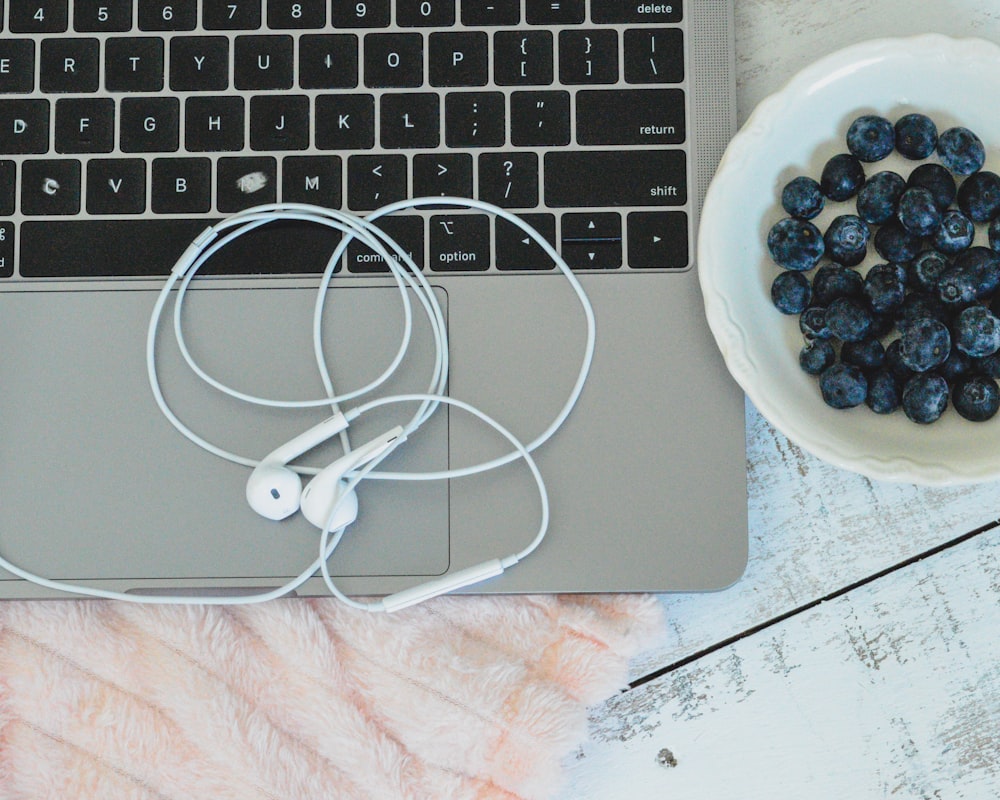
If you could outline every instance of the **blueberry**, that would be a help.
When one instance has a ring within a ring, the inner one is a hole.
[[[864,402],[868,391],[867,381],[862,370],[854,365],[838,363],[827,368],[820,376],[820,388],[824,401],[830,406],[837,409],[845,409],[857,406]]]
[[[818,305],[827,306],[835,299],[839,297],[854,296],[860,295],[862,291],[864,280],[857,271],[839,264],[827,263],[819,267],[813,276],[812,285],[813,301]]]
[[[848,200],[859,191],[865,180],[864,170],[860,160],[852,154],[838,154],[829,159],[823,168],[820,180],[821,190],[826,197],[837,202]]]
[[[771,286],[771,294],[772,302],[778,310],[785,314],[799,314],[809,306],[811,295],[811,286],[809,281],[801,272],[789,271],[783,271],[776,276]]]
[[[864,280],[863,294],[868,300],[872,310],[878,313],[882,313],[894,310],[902,305],[906,294],[906,271],[901,265],[892,263],[881,263],[871,267]]]
[[[960,175],[969,175],[981,169],[985,161],[985,149],[983,143],[975,133],[965,127],[954,127],[944,131],[939,135],[936,147],[939,156],[943,164],[953,172]]]
[[[942,211],[950,207],[957,197],[957,188],[954,176],[943,166],[937,163],[929,162],[918,166],[911,172],[907,180],[907,187],[922,187],[928,189],[934,197],[937,205]]]
[[[819,375],[836,362],[836,352],[831,342],[827,339],[815,339],[805,344],[801,350],[799,356],[800,367],[807,373],[813,375]]]
[[[790,181],[783,189],[781,195],[781,202],[784,209],[790,216],[806,220],[814,218],[822,211],[825,201],[818,182],[811,178],[804,176],[799,176]]]
[[[957,255],[953,262],[954,268],[958,270],[967,270],[973,275],[974,281],[975,295],[977,299],[984,299],[993,294],[1000,285],[1000,255],[988,247],[977,246],[971,247]]]
[[[886,261],[898,263],[905,263],[913,260],[920,251],[921,247],[921,238],[907,231],[896,219],[883,225],[876,231],[873,242],[876,251]]]
[[[854,215],[841,215],[831,221],[824,235],[825,254],[832,260],[845,266],[855,266],[861,263],[866,256],[870,235],[870,230],[867,223],[859,217]]]
[[[937,287],[937,296],[947,306],[955,310],[965,307],[976,300],[978,282],[976,272],[971,268],[951,265],[942,275],[939,279]]]
[[[952,329],[955,345],[961,351],[974,358],[988,356],[1000,351],[1000,320],[991,313],[985,306],[973,305],[963,310],[958,316],[953,324]]]
[[[937,367],[935,371],[943,377],[951,384],[960,378],[967,375],[972,371],[973,365],[973,359],[953,346],[951,351],[947,359],[942,364]]]
[[[846,141],[849,151],[860,160],[864,162],[874,162],[883,159],[891,153],[895,145],[895,133],[892,123],[883,117],[875,115],[864,115],[855,119],[850,125],[846,135]]]
[[[775,262],[786,269],[801,271],[809,270],[816,266],[824,251],[824,244],[822,234],[814,224],[808,221],[791,218],[784,218],[773,225],[767,237],[767,246]]]
[[[902,358],[902,340],[898,338],[892,341],[886,346],[885,357],[885,367],[899,380],[904,382],[914,375],[915,371],[905,364]]]
[[[899,381],[888,369],[879,369],[868,378],[868,392],[865,402],[876,414],[890,414],[900,407],[901,400],[901,391]]]
[[[903,389],[901,403],[904,412],[909,419],[920,424],[928,424],[938,420],[948,405],[948,385],[946,380],[939,375],[932,373],[924,373],[915,376],[906,383]]]
[[[985,357],[974,359],[970,359],[971,363],[971,369],[977,373],[992,378],[1000,378],[1000,352]]]
[[[996,251],[1000,251],[1000,216],[990,221],[987,229],[988,241],[990,247]]]
[[[840,355],[841,361],[861,368],[867,371],[883,367],[885,360],[885,347],[878,338],[869,338],[864,340],[852,342],[846,342],[842,345]]]
[[[827,307],[825,317],[827,327],[833,336],[845,342],[862,340],[869,336],[873,323],[873,316],[870,310],[857,299],[849,297],[842,297],[835,300]]]
[[[937,129],[935,123],[925,115],[917,113],[912,113],[901,117],[894,126],[895,136],[895,145],[900,154],[909,159],[918,160],[927,158],[934,152],[937,141]]]
[[[867,222],[871,224],[881,224],[894,217],[897,211],[899,199],[906,186],[905,180],[897,173],[890,171],[883,171],[870,176],[856,195],[856,207],[858,215]]]
[[[799,320],[800,330],[807,341],[830,339],[832,335],[826,320],[827,309],[823,307],[814,306],[807,309],[800,315]]]
[[[933,195],[928,189],[919,186],[907,188],[900,197],[897,216],[902,226],[911,234],[918,237],[928,236],[936,231],[941,224],[941,211],[937,206]]]
[[[943,302],[934,294],[921,291],[912,291],[907,294],[902,303],[895,311],[895,322],[901,329],[911,322],[924,318],[936,319],[945,324],[949,324],[951,315]]]
[[[938,320],[923,318],[907,324],[901,331],[898,359],[907,369],[920,373],[930,370],[944,362],[950,354],[952,343],[948,327]]]
[[[908,276],[908,283],[912,288],[930,292],[936,292],[939,279],[944,272],[950,267],[950,263],[945,256],[935,250],[923,250],[909,263]]]
[[[973,241],[975,233],[975,227],[973,221],[961,211],[952,209],[945,212],[941,218],[941,223],[934,235],[932,241],[935,248],[942,253],[952,255],[970,247]]]
[[[957,412],[965,418],[971,421],[984,421],[993,417],[1000,408],[1000,388],[994,379],[983,376],[972,376],[959,380],[955,385],[952,392],[952,402]]]
[[[991,221],[1000,211],[1000,175],[990,171],[982,170],[971,175],[963,181],[957,192],[957,202],[959,207],[973,222],[980,223]]]

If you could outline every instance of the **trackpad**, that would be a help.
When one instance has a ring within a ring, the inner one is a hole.
[[[237,579],[272,581],[297,575],[318,556],[319,531],[297,515],[278,523],[262,519],[246,506],[245,486],[250,469],[229,463],[187,441],[162,415],[152,398],[145,362],[146,330],[156,291],[103,291],[0,293],[0,335],[6,344],[0,365],[3,390],[0,429],[3,498],[0,504],[0,553],[18,564],[43,576],[62,579]],[[269,398],[296,400],[325,397],[311,342],[315,291],[291,288],[217,289],[206,279],[190,291],[183,318],[186,344],[199,365],[216,379],[240,391]],[[358,490],[359,516],[329,564],[335,575],[437,575],[449,564],[448,483],[370,480]],[[156,341],[164,396],[180,418],[198,435],[227,450],[256,459],[330,414],[329,407],[293,410],[257,407],[225,396],[196,376],[183,362],[173,334],[170,302]],[[322,327],[329,369],[337,392],[355,390],[380,376],[396,355],[404,329],[401,296],[394,288],[352,287],[330,290]],[[414,336],[399,370],[375,394],[343,403],[345,409],[378,395],[428,391],[434,356],[426,318],[414,300]],[[440,470],[447,466],[447,408],[443,408],[383,466],[398,471]],[[378,409],[350,426],[351,444],[355,447],[413,416],[414,404]],[[323,466],[342,452],[336,441],[310,452],[296,463]]]

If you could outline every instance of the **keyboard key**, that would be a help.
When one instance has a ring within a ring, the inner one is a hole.
[[[538,186],[539,180],[538,157],[535,152],[494,152],[480,154],[478,161],[478,197],[485,201],[504,208],[532,208],[538,205]]]
[[[276,94],[253,96],[250,102],[250,145],[253,150],[303,150],[309,147],[310,123],[309,97],[302,95]]]
[[[202,25],[207,30],[258,30],[261,26],[261,0],[202,0]]]
[[[115,122],[115,106],[112,98],[98,97],[86,98],[61,98],[56,101],[55,112],[55,150],[59,153],[110,153],[114,146]]]
[[[138,214],[145,211],[146,197],[146,162],[142,159],[90,159],[87,164],[86,208],[89,214]]]
[[[487,83],[489,76],[488,53],[488,38],[486,33],[480,31],[468,32],[449,32],[432,32],[429,37],[429,78],[432,86],[452,87],[467,86],[482,86]]]
[[[407,88],[418,87],[423,84],[423,35],[416,33],[388,34],[366,34],[364,42],[364,84],[369,87],[392,87]]]
[[[347,188],[348,208],[357,211],[368,211],[408,197],[407,176],[407,161],[404,155],[353,155],[348,158]]]
[[[569,266],[574,269],[616,269],[622,267],[622,226],[620,214],[612,212],[599,212],[594,214],[580,213],[569,213],[562,216],[562,241],[560,251]]]
[[[299,39],[299,86],[304,89],[340,89],[355,88],[358,84],[359,45],[357,36],[353,34],[306,34]]]
[[[472,197],[473,182],[472,173],[472,156],[467,153],[454,153],[430,154],[422,153],[413,157],[413,194],[420,197],[443,196]]]
[[[99,86],[100,72],[100,59],[99,40],[95,38],[50,38],[42,40],[40,50],[40,73],[39,84],[42,91],[52,93],[77,93],[96,92]]]
[[[449,147],[499,147],[505,143],[506,125],[505,100],[501,92],[453,92],[445,95],[445,130],[446,142]]]
[[[151,206],[154,213],[165,214],[204,213],[211,209],[212,163],[210,159],[205,157],[188,157],[186,158],[155,158],[152,163],[151,184]]]
[[[430,218],[430,268],[437,271],[486,271],[490,265],[490,219],[484,214],[456,214],[454,215],[435,215]]]
[[[49,143],[49,116],[50,112],[49,101],[44,99],[0,99],[0,154],[40,154],[48,151]]]
[[[544,25],[555,25],[578,24],[584,22],[585,8],[585,0],[534,0],[526,4],[526,19],[529,24]]]
[[[623,39],[624,55],[624,75],[626,82],[634,84],[653,83],[678,83],[684,81],[684,65],[683,32],[678,28],[643,28],[625,30]]]
[[[179,120],[180,114],[179,99],[175,97],[126,97],[121,99],[120,110],[120,147],[123,152],[132,153],[175,152],[179,146]]]
[[[158,92],[164,88],[164,43],[160,37],[116,37],[107,39],[105,47],[105,86],[107,90],[115,92]]]
[[[627,217],[628,237],[628,254],[630,266],[637,269],[660,268],[683,269],[689,265],[688,228],[687,214],[682,211],[631,212]]]
[[[435,93],[395,93],[382,95],[380,106],[380,142],[382,147],[391,149],[404,148],[436,148],[440,142],[440,96]]]
[[[31,93],[34,88],[35,62],[35,45],[32,39],[0,39],[0,94]]]
[[[374,97],[368,94],[327,94],[317,96],[315,103],[315,145],[320,150],[362,149],[370,149],[374,147],[375,131],[375,120]]]
[[[176,36],[170,40],[170,88],[174,91],[223,91],[229,87],[229,39],[224,36]]]
[[[508,26],[514,26],[520,24],[520,0],[461,0],[461,20],[463,25],[470,27]]]
[[[511,96],[511,142],[517,146],[558,146],[568,144],[570,139],[570,97],[567,91],[515,91]]]
[[[560,81],[565,84],[583,84],[616,83],[618,79],[618,33],[613,30],[595,30],[587,31],[568,29],[559,32],[559,69]]]
[[[66,31],[68,27],[68,10],[69,0],[9,0],[9,30],[13,33],[57,33]]]
[[[0,277],[10,277],[13,275],[14,260],[14,250],[15,228],[14,224],[10,222],[0,222]]]
[[[323,28],[326,22],[326,0],[266,0],[267,8],[267,23],[269,29],[302,29]]]
[[[331,22],[334,28],[381,28],[388,27],[390,23],[390,0],[332,0],[331,9]]]
[[[455,25],[455,0],[396,0],[396,22],[399,27],[445,27]]]
[[[282,159],[282,201],[306,203],[337,209],[342,206],[342,166],[340,156],[288,156]]]
[[[244,120],[244,100],[242,96],[192,96],[185,101],[185,145],[187,150],[199,152],[220,152],[235,151],[243,149],[245,137]]]
[[[289,89],[293,84],[294,58],[293,53],[294,41],[290,35],[248,35],[237,37],[235,41],[234,68],[234,83],[237,89],[248,90]]]
[[[4,216],[8,216],[14,213],[16,194],[16,162],[9,159],[2,159],[0,162],[0,215]]]
[[[642,2],[642,0],[591,0],[591,13],[592,21],[599,24],[634,23],[676,23],[682,20],[682,1],[678,0],[669,3],[663,2]]]
[[[663,206],[682,205],[687,202],[687,191],[685,153],[679,150],[653,149],[647,150],[572,151],[551,151],[544,154],[544,202],[551,207],[644,206]]]
[[[682,144],[686,137],[684,92],[680,89],[663,89],[603,90],[582,90],[577,93],[576,116],[577,142],[586,145]]]
[[[81,205],[81,162],[75,159],[50,159],[46,160],[27,160],[23,162],[21,172],[21,212],[26,216],[47,215],[69,215],[79,213]]]
[[[419,269],[423,270],[425,265],[424,250],[424,220],[419,215],[390,215],[379,218],[372,223],[383,231],[399,245]],[[349,271],[360,273],[386,273],[391,271],[380,254],[374,252],[354,239],[348,246],[346,258]],[[389,253],[405,270],[409,267],[391,248],[387,248]]]
[[[544,30],[530,31],[499,31],[494,34],[494,76],[497,85],[550,85],[553,81],[553,38],[551,32]]]
[[[73,27],[76,32],[126,32],[132,29],[132,0],[76,0],[73,4]]]
[[[276,160],[271,157],[223,157],[218,159],[217,168],[217,195],[216,204],[219,212],[230,213],[261,204],[275,202],[277,198],[277,171]]]
[[[195,29],[197,19],[197,0],[138,0],[138,26],[141,31],[186,31]]]
[[[499,270],[526,270],[537,271],[554,269],[555,265],[551,258],[529,234],[508,220],[497,218],[495,224],[496,248],[496,265]],[[556,248],[555,217],[551,214],[538,213],[519,215],[521,219],[532,227],[552,246]]]

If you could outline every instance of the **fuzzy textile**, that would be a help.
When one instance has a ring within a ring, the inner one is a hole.
[[[651,596],[444,597],[393,615],[375,615],[350,609],[332,600],[288,600],[250,607],[156,607],[93,601],[0,603],[0,799],[127,800],[259,800],[549,799],[561,784],[561,760],[587,737],[587,707],[614,693],[625,681],[627,661],[663,629],[660,607]]]

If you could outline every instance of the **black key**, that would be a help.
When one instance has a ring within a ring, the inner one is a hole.
[[[632,212],[627,217],[629,266],[636,269],[657,268],[680,269],[686,268],[690,263],[688,239],[688,217],[683,211]]]
[[[61,98],[56,101],[55,114],[55,150],[59,153],[110,153],[114,146],[115,122],[115,108],[113,99],[104,97],[92,98]]]
[[[488,38],[486,33],[480,31],[464,32],[448,32],[432,32],[429,37],[429,76],[431,85],[448,87],[469,86],[482,86],[487,83],[489,76],[488,53]]]
[[[174,91],[221,91],[229,88],[229,39],[224,36],[177,36],[170,40],[170,88]]]
[[[185,31],[194,29],[197,22],[197,0],[138,0],[138,26],[141,31]]]
[[[564,91],[517,91],[511,94],[511,142],[517,146],[558,146],[568,144],[570,139],[570,102],[569,93]]]
[[[616,269],[622,266],[622,227],[620,214],[612,212],[601,212],[592,214],[570,213],[562,216],[562,239],[560,251],[567,264],[574,269]]]
[[[348,207],[353,210],[360,211],[372,210],[407,197],[407,164],[406,157],[402,155],[353,155],[348,158],[347,191]]]
[[[303,150],[309,147],[310,125],[309,98],[303,95],[273,94],[253,96],[250,102],[250,145],[253,150]]]
[[[357,35],[352,34],[306,34],[299,39],[299,86],[304,89],[326,89],[353,88],[358,85],[359,60]]]
[[[520,24],[520,0],[461,0],[461,20],[463,25],[470,27],[508,26],[514,26]]]
[[[534,0],[526,4],[526,19],[529,24],[552,25],[581,24],[584,20],[585,10],[585,0]]]
[[[432,269],[438,271],[483,271],[489,269],[491,257],[490,249],[490,219],[484,214],[457,214],[455,215],[435,215],[430,218],[430,249],[429,262]]]
[[[203,0],[202,7],[202,26],[208,30],[255,30],[261,28],[261,0]]]
[[[437,147],[440,142],[440,96],[435,93],[400,93],[382,95],[380,107],[380,142],[383,148],[412,148],[421,147],[430,148]]]
[[[35,59],[35,50],[34,41],[30,39],[0,39],[0,94],[29,93],[34,89]]]
[[[160,37],[116,37],[107,39],[105,47],[105,86],[110,92],[153,92],[162,91],[164,84],[164,43]]]
[[[266,0],[268,29],[300,29],[323,28],[326,22],[326,0]]]
[[[687,202],[685,155],[683,151],[666,149],[645,150],[569,151],[551,151],[544,154],[544,195],[546,204],[553,207],[642,206],[659,206],[682,205]]]
[[[533,152],[494,152],[479,155],[478,197],[485,201],[504,208],[532,208],[538,205],[538,193],[539,175],[537,154]]]
[[[445,96],[445,130],[446,144],[450,147],[499,147],[505,143],[506,125],[505,102],[503,94],[499,92],[453,92]]]
[[[277,198],[277,167],[274,157],[223,157],[218,159],[217,168],[217,194],[216,205],[220,212],[229,213],[265,203],[274,203]]]
[[[499,31],[494,34],[494,76],[497,85],[550,85],[553,81],[553,38],[551,32],[546,30],[534,30],[530,31]]]
[[[13,33],[54,33],[63,32],[68,29],[68,0],[9,0],[9,30]]]
[[[73,4],[73,28],[79,32],[125,32],[131,30],[132,24],[132,0],[76,0]]]
[[[682,0],[673,0],[673,2],[643,2],[639,0],[591,0],[591,13],[592,21],[599,24],[634,23],[676,23],[682,21]]]
[[[561,82],[565,84],[585,84],[616,83],[618,79],[618,35],[616,31],[607,29],[587,31],[568,29],[559,32],[559,72]]]
[[[15,228],[13,223],[9,222],[0,222],[0,277],[10,277],[13,275],[14,262],[14,250]]]
[[[387,215],[374,220],[373,224],[383,231],[399,245],[420,270],[424,270],[424,225],[422,217],[415,215]],[[388,273],[390,269],[381,255],[355,240],[348,245],[346,257],[348,269],[353,272],[362,273]],[[410,268],[391,248],[387,247],[390,256],[405,269]]]
[[[369,87],[420,87],[423,83],[423,36],[418,33],[386,34],[366,34],[364,42],[364,84]]]
[[[13,215],[15,206],[16,172],[16,163],[12,160],[4,159],[0,161],[0,215],[5,216]]]
[[[577,140],[580,144],[593,145],[681,144],[686,139],[684,92],[680,89],[663,89],[603,90],[582,90],[577,94],[576,117]]]
[[[356,149],[370,149],[374,147],[375,123],[374,96],[370,95],[346,94],[327,94],[317,96],[315,103],[315,144],[318,149],[325,150]]]
[[[179,146],[179,99],[175,97],[126,97],[121,100],[120,111],[120,146],[122,151],[130,153],[165,152],[175,152]]]
[[[413,164],[413,195],[418,196],[445,196],[472,197],[473,180],[472,175],[472,156],[466,153],[425,154],[414,155]]]
[[[145,211],[146,199],[146,162],[142,159],[91,159],[87,165],[86,207],[89,214],[138,214]]]
[[[405,27],[443,27],[455,25],[455,0],[396,0],[396,21],[398,26]]]
[[[235,151],[243,149],[245,139],[244,120],[244,101],[242,96],[192,96],[185,101],[185,145],[188,150],[202,152],[216,152]]]
[[[44,99],[0,99],[0,154],[38,154],[47,152],[49,147],[49,101]]]
[[[40,50],[40,86],[42,91],[54,93],[69,93],[96,92],[99,86],[100,72],[99,40],[95,38],[50,38],[42,40]]]
[[[306,203],[337,209],[342,206],[342,164],[340,156],[289,156],[282,159],[282,201]]]
[[[331,7],[331,22],[334,28],[373,28],[388,27],[390,23],[390,0],[332,0]]]
[[[237,37],[235,41],[234,76],[234,83],[237,89],[246,90],[287,89],[292,88],[294,67],[293,47],[294,43],[290,35],[249,35]]]
[[[81,205],[81,162],[75,159],[50,159],[48,160],[27,160],[23,162],[21,170],[21,212],[25,215],[66,215],[79,213]]]
[[[684,80],[683,32],[678,28],[641,28],[625,30],[623,39],[624,55],[624,75],[626,82],[635,84],[656,83],[678,83]]]
[[[501,270],[528,270],[537,271],[554,269],[554,263],[538,242],[522,229],[508,220],[497,218],[495,224],[496,246],[496,267]],[[555,248],[555,217],[551,214],[524,214],[519,217],[542,235],[545,240]]]
[[[190,157],[186,158],[158,158],[153,160],[151,178],[151,206],[154,213],[203,213],[209,211],[211,206],[212,166],[211,159],[204,157]]]

